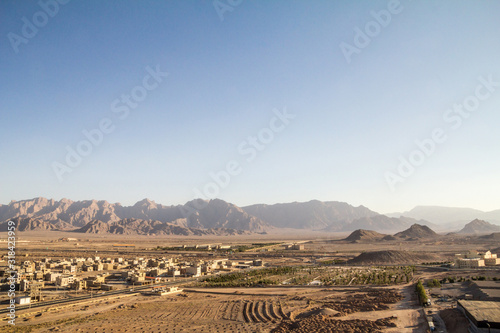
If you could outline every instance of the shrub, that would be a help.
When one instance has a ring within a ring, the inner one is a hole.
[[[427,282],[427,286],[430,288],[437,287],[441,287],[441,284],[439,280],[435,279],[434,279],[431,281]]]

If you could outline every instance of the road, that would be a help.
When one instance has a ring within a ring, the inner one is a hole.
[[[52,305],[58,305],[62,304],[82,301],[90,299],[94,299],[118,295],[123,294],[136,294],[153,287],[172,286],[178,286],[198,280],[195,278],[189,278],[182,281],[171,281],[163,283],[157,284],[151,284],[142,286],[128,287],[129,288],[114,291],[100,292],[95,294],[85,295],[67,298],[35,303],[28,305],[16,306],[16,311],[27,309],[31,309],[41,307]],[[7,306],[6,304],[4,309],[0,309],[0,313],[8,313],[10,310],[6,308]]]
[[[164,286],[179,286],[203,279],[198,277],[194,277],[185,279],[181,281],[173,281],[165,282],[157,284],[150,284],[142,286],[127,287],[127,288],[114,291],[100,292],[95,294],[78,296],[74,297],[53,300],[49,301],[35,303],[29,304],[31,305],[16,306],[16,311],[41,307],[52,305],[58,305],[66,303],[70,303],[92,299],[114,296],[122,294],[136,294],[144,290],[154,287],[158,288]],[[4,313],[8,313],[10,311],[6,304],[4,309],[0,309],[0,314]],[[252,270],[251,268],[249,269],[243,269],[237,272],[246,272]],[[219,275],[225,275],[235,273],[233,272],[226,272]]]
[[[436,303],[436,299],[432,299],[430,295],[430,290],[427,290],[429,300],[431,300],[431,306],[427,307],[426,310],[425,310],[427,314],[431,316],[433,323],[434,321],[435,328],[434,332],[443,333],[447,333],[446,326],[444,322],[439,314],[439,312],[442,308],[438,305]]]

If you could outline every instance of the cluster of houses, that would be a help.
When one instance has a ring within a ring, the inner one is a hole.
[[[19,291],[30,295],[32,300],[41,300],[41,290],[55,290],[62,289],[78,291],[87,290],[102,290],[107,291],[124,287],[128,284],[139,285],[157,283],[177,277],[198,277],[235,269],[244,269],[256,266],[263,266],[262,260],[258,259],[249,261],[235,262],[226,259],[214,260],[198,260],[189,262],[171,258],[136,258],[132,259],[116,258],[101,258],[97,256],[88,258],[56,259],[45,258],[38,261],[23,261],[16,269],[17,274],[15,282]],[[7,284],[8,271],[7,267],[0,267],[0,282]]]
[[[497,257],[497,254],[493,254],[489,251],[482,253],[472,250],[464,254],[457,254],[455,262],[456,267],[461,268],[475,268],[489,266],[493,266],[500,265],[500,258]]]

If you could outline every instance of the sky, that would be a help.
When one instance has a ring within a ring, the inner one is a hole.
[[[166,205],[184,203],[195,198],[220,198],[240,206],[314,200],[347,202],[355,206],[362,205],[381,213],[409,210],[418,205],[469,207],[484,210],[500,209],[500,130],[500,38],[500,2],[496,1],[265,1],[230,0],[202,1],[98,1],[58,0],[25,1],[5,0],[0,6],[0,204],[37,197],[78,200],[95,199],[130,205],[146,197]]]

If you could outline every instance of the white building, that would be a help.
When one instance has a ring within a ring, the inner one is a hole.
[[[456,264],[457,268],[475,268],[487,266],[491,266],[500,265],[500,258],[497,258],[497,254],[492,254],[491,251],[487,251],[484,253],[480,253],[476,251],[472,250],[465,253],[467,254],[461,255],[462,254],[457,255]]]
[[[20,305],[24,305],[32,303],[31,302],[31,297],[29,296],[18,296],[20,297],[15,297],[15,303]]]
[[[462,259],[458,259],[456,260],[456,264],[458,267],[459,268],[473,268],[484,267],[485,265],[485,261],[482,259],[473,259],[466,258]]]
[[[500,258],[497,257],[497,254],[492,254],[489,250],[482,255],[482,257],[486,266],[491,266],[500,265]]]

